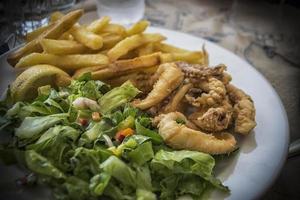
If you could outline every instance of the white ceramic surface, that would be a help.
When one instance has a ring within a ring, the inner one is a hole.
[[[282,167],[286,157],[289,138],[289,128],[285,110],[277,94],[272,87],[261,74],[246,62],[232,53],[206,40],[182,33],[158,28],[150,27],[147,32],[158,32],[168,37],[167,42],[176,46],[192,50],[201,49],[203,43],[209,53],[211,66],[221,63],[227,64],[229,73],[234,77],[232,82],[250,95],[253,99],[257,110],[256,115],[257,126],[249,136],[245,137],[238,137],[240,148],[239,153],[230,159],[224,160],[217,166],[216,174],[231,190],[231,194],[227,195],[216,193],[212,194],[212,199],[229,199],[236,200],[243,199],[243,200],[259,198],[271,185],[279,173]],[[0,58],[0,78],[1,82],[0,89],[1,94],[6,88],[8,83],[13,80],[15,73],[6,61],[6,54]],[[0,166],[0,174],[2,178],[0,180],[0,185],[9,184],[9,180],[13,180],[14,176],[10,176],[7,172],[3,177],[3,172],[8,170],[11,172],[17,170],[16,168],[11,169],[6,167]],[[37,199],[41,196],[33,198],[35,193],[29,194],[23,191],[22,193],[6,194],[10,197],[16,195],[24,194],[23,199]]]

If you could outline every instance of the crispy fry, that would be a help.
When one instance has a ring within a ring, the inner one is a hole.
[[[131,72],[137,71],[143,69],[143,70],[150,67],[160,64],[159,53],[154,53],[154,54],[138,57],[133,59],[116,61],[116,62],[110,65],[110,67],[96,71],[92,72],[92,78],[95,79],[101,80],[108,79],[114,77]]]
[[[74,73],[72,77],[73,79],[77,79],[78,78],[82,75],[88,72],[92,72],[97,71],[105,67],[106,67],[106,65],[104,66],[100,66],[88,67],[77,69]]]
[[[99,54],[86,54],[82,55],[78,54],[74,55],[63,55],[59,56],[59,55],[37,53],[33,53],[24,57],[17,63],[16,68],[30,67],[31,66],[39,64],[48,64],[56,66],[66,70],[75,70],[81,68],[95,66],[104,66],[108,64],[108,59],[105,55]]]
[[[104,27],[108,25],[110,21],[110,17],[106,16],[105,16],[100,19],[94,21],[86,27],[88,31],[90,31],[94,33],[99,33]]]
[[[57,21],[63,17],[64,15],[62,12],[58,11],[54,12],[53,12],[50,17],[49,21],[51,22],[49,23],[55,23],[53,22]]]
[[[99,32],[104,33],[109,33],[121,35],[124,36],[122,35],[126,35],[126,29],[122,26],[118,24],[112,24],[112,23],[107,25]]]
[[[27,33],[25,37],[26,37],[26,41],[29,42],[37,38],[38,37],[52,26],[54,25],[45,25],[47,26],[43,26],[36,29],[31,32]]]
[[[209,55],[205,48],[205,45],[202,46],[203,56],[204,54],[203,60],[203,64],[204,66],[208,66],[209,64]]]
[[[196,52],[177,53],[163,53],[160,55],[161,61],[162,63],[178,61],[184,61],[190,63],[204,64],[203,63],[203,59],[204,57],[203,52],[199,51],[194,51]]]
[[[126,31],[127,35],[127,36],[131,36],[136,34],[140,34],[140,33],[144,32],[149,25],[151,23],[147,22],[149,21],[143,20],[141,21],[140,21],[136,23]]]
[[[116,67],[121,68],[129,69],[133,69],[141,67],[146,67],[156,65],[160,63],[160,53],[153,53],[155,54],[146,55],[138,57],[131,59],[125,60],[121,60],[117,61],[114,63]]]
[[[112,48],[107,54],[109,58],[112,62],[116,60],[122,56],[127,54],[129,51],[134,49],[147,43],[156,42],[161,41],[165,39],[165,37],[159,34],[138,34],[136,35],[135,35],[128,37],[121,41]]]
[[[149,43],[147,44],[142,46],[137,49],[137,52],[139,56],[146,55],[150,54],[154,52],[154,45],[153,43]]]
[[[63,33],[72,27],[76,22],[82,15],[83,14],[83,10],[76,10],[69,13],[63,17],[59,20],[55,22],[53,26],[52,26],[36,39],[26,44],[8,56],[8,62],[13,66],[23,57],[33,52],[41,52],[42,48],[39,42],[40,40],[44,38],[55,39],[60,37],[62,33]]]
[[[172,45],[164,43],[155,43],[154,46],[155,51],[160,51],[164,53],[185,53],[190,52],[190,51],[176,47]]]
[[[144,69],[141,69],[137,71],[130,71],[120,76],[119,74],[117,77],[113,77],[109,79],[101,80],[113,87],[115,87],[119,86],[125,82],[129,80],[139,89],[143,91],[146,88],[142,88],[140,84],[140,80],[138,79],[142,78],[138,76],[141,76],[139,75],[146,76],[146,74],[149,74],[149,76],[153,75],[156,71],[158,67],[159,66],[155,66]]]
[[[83,45],[75,41],[67,40],[60,40],[46,39],[42,39],[40,42],[41,45],[45,53],[53,54],[58,55],[74,54],[78,54],[83,53],[89,51],[89,49]]]
[[[50,17],[49,24],[38,28],[29,33],[26,34],[26,40],[27,42],[31,41],[39,36],[44,32],[50,28],[53,24],[54,22],[58,20],[64,16],[61,12],[56,12],[52,13]]]
[[[76,40],[86,46],[94,50],[100,49],[103,45],[103,39],[101,36],[97,35],[92,32],[88,31],[85,27],[81,26],[77,25],[79,26],[73,26],[72,30],[71,28],[71,33],[75,40]]]
[[[74,40],[74,38],[70,33],[68,30],[67,32],[63,33],[59,38],[59,40],[72,40],[70,41]]]
[[[116,45],[119,42],[123,39],[123,36],[115,34],[104,33],[106,34],[102,36],[103,38],[103,45],[102,49],[109,49]]]

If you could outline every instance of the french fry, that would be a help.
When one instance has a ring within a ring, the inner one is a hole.
[[[41,45],[45,53],[53,54],[58,55],[77,54],[83,53],[89,51],[89,49],[83,45],[75,41],[67,40],[60,40],[46,39],[42,39],[40,42]]]
[[[58,20],[64,16],[61,12],[56,12],[52,13],[50,17],[49,24],[38,28],[27,34],[26,35],[26,40],[27,42],[31,41],[39,36],[44,32],[50,28],[53,24],[54,22]]]
[[[164,53],[160,54],[161,63],[171,62],[178,61],[184,61],[190,63],[205,64],[203,63],[203,59],[204,57],[203,52],[199,51],[194,51],[196,52],[178,53]]]
[[[75,40],[90,48],[94,50],[96,50],[100,49],[103,45],[103,38],[100,36],[92,32],[88,31],[85,27],[81,26],[77,25],[79,26],[73,26],[72,30],[71,28],[71,33]]]
[[[109,51],[107,54],[109,58],[112,62],[116,60],[122,56],[127,54],[129,51],[134,49],[147,43],[156,42],[161,41],[165,39],[165,37],[159,34],[138,34],[126,38],[118,43],[111,49]]]
[[[57,12],[53,12],[50,16],[49,22],[51,23],[55,23],[53,22],[57,21],[63,17],[64,15],[62,12],[56,11]]]
[[[23,57],[31,53],[36,52],[41,52],[42,48],[39,42],[41,39],[45,38],[52,39],[56,39],[60,37],[62,33],[63,33],[72,27],[82,15],[83,14],[83,10],[75,10],[62,17],[61,19],[55,22],[53,26],[52,26],[36,39],[33,40],[9,55],[7,61],[13,66]]]
[[[112,23],[107,25],[99,32],[104,33],[108,33],[117,34],[122,36],[126,35],[126,29],[122,26],[118,24],[112,24]]]
[[[136,34],[140,34],[140,33],[144,32],[149,25],[149,22],[145,20],[141,20],[143,21],[140,21],[136,23],[126,31],[127,35],[127,36],[131,36]]]
[[[133,58],[134,59],[123,60],[119,60],[114,63],[114,64],[117,68],[128,69],[134,69],[139,68],[148,67],[159,64],[160,62],[160,53],[152,53],[154,54],[146,55],[142,56]]]
[[[17,63],[16,68],[21,68],[28,67],[39,64],[48,64],[53,65],[65,70],[75,70],[81,68],[95,66],[104,66],[108,64],[109,63],[108,59],[105,55],[99,54],[85,54],[63,55],[57,55],[42,53],[33,53],[24,57]]]
[[[125,82],[129,80],[137,87],[139,85],[135,83],[139,81],[139,75],[143,74],[147,74],[151,75],[154,74],[157,70],[158,66],[154,66],[146,69],[142,69],[137,71],[127,71],[129,72],[125,74],[120,76],[114,77],[113,77],[109,79],[101,80],[108,84],[112,86],[112,87],[116,87],[119,86]],[[139,88],[137,89],[143,90],[143,88]],[[146,92],[148,91],[144,91],[142,92]]]
[[[133,59],[125,60],[121,60],[117,61],[112,64],[107,68],[92,72],[92,77],[93,79],[102,80],[107,79],[118,76],[124,74],[125,74],[131,71],[137,71],[143,69],[143,70],[147,68],[151,67],[160,63],[160,59],[159,57],[160,53],[154,53],[154,54],[138,57]]]
[[[103,45],[102,49],[104,49],[104,50],[112,48],[114,46],[123,39],[123,36],[115,34],[105,33],[106,34],[102,36],[103,38]]]
[[[203,55],[204,53],[203,64],[205,66],[209,66],[209,55],[205,48],[205,45],[203,45],[202,47]]]
[[[88,72],[92,72],[97,71],[106,67],[106,65],[104,66],[100,66],[88,67],[77,69],[74,73],[72,77],[73,79],[77,79],[78,78],[84,74]]]
[[[25,37],[26,38],[26,42],[29,42],[37,38],[38,37],[52,26],[54,25],[45,25],[47,26],[43,26],[36,29],[31,32],[27,33]]]
[[[137,49],[137,52],[139,56],[147,55],[153,53],[154,51],[154,45],[153,43],[149,43],[147,44],[142,46]]]
[[[110,21],[110,17],[106,16],[105,16],[100,19],[94,21],[86,27],[88,31],[90,31],[94,33],[99,33],[104,27],[108,25]]]
[[[155,51],[160,51],[164,53],[183,53],[192,52],[190,51],[176,47],[172,45],[164,43],[155,43],[154,46]]]

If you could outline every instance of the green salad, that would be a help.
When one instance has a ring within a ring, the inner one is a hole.
[[[165,145],[156,128],[152,124],[151,118],[145,113],[131,106],[130,102],[141,92],[128,81],[119,87],[113,88],[103,82],[91,80],[88,74],[73,82],[67,87],[55,89],[48,85],[38,88],[38,95],[33,101],[11,103],[9,98],[1,102],[0,114],[1,136],[6,135],[6,141],[2,141],[0,155],[3,163],[25,165],[37,178],[36,183],[45,184],[52,188],[54,198],[63,200],[72,199],[77,200],[92,199],[120,199],[132,200],[174,199],[187,195],[194,199],[204,199],[207,192],[215,188],[228,192],[228,188],[222,185],[220,181],[213,176],[215,161],[211,155],[195,151],[181,150],[174,150]]]

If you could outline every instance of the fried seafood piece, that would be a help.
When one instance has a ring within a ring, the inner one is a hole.
[[[241,134],[245,135],[249,133],[256,126],[255,117],[255,109],[254,104],[250,96],[248,95],[240,89],[229,83],[226,87],[230,99],[234,104],[234,116],[235,122],[234,126],[234,131]]]
[[[223,154],[231,152],[236,149],[236,141],[233,135],[229,133],[224,132],[220,133],[207,134],[198,130],[195,130],[187,127],[186,124],[188,121],[185,116],[181,113],[177,112],[172,112],[167,114],[163,114],[159,116],[158,131],[163,138],[166,144],[170,146],[175,149],[181,149],[194,150],[203,152],[211,154]]]
[[[226,92],[225,85],[219,80],[213,77],[211,77],[206,80],[202,81],[200,81],[196,84],[193,86],[200,89],[204,92],[199,95],[201,96],[195,97],[190,94],[189,93],[185,95],[186,100],[192,105],[196,107],[205,106],[212,106],[217,104],[221,102],[224,98],[226,94]]]
[[[112,86],[112,87],[116,87],[121,85],[125,82],[129,80],[131,81],[134,86],[144,93],[147,93],[151,91],[152,87],[152,86],[149,81],[153,75],[154,73],[150,72],[152,71],[148,71],[144,70],[146,71],[134,72],[119,76],[120,77],[104,80],[104,82]]]
[[[175,94],[173,95],[168,103],[165,107],[163,112],[166,113],[171,112],[178,111],[183,98],[184,98],[185,94],[187,93],[189,89],[191,89],[193,85],[190,82],[179,87]]]
[[[158,79],[154,85],[152,91],[148,94],[146,98],[142,100],[135,100],[133,103],[134,106],[143,110],[147,109],[157,104],[167,97],[174,90],[181,84],[184,78],[184,75],[180,69],[173,63],[166,63],[160,65],[155,74],[154,77],[158,77]]]
[[[220,106],[208,108],[201,109],[196,112],[192,113],[189,117],[190,120],[202,130],[208,131],[211,132],[217,132],[222,131],[228,128],[232,121],[233,108],[232,107],[230,103],[228,98],[225,98]]]
[[[199,79],[204,80],[202,79],[206,79],[209,77],[221,77],[226,69],[226,66],[222,64],[218,65],[215,67],[208,67],[203,65],[197,64],[191,64],[184,62],[176,62],[175,64],[181,69],[185,76],[185,78],[194,79],[195,82],[199,81]]]

